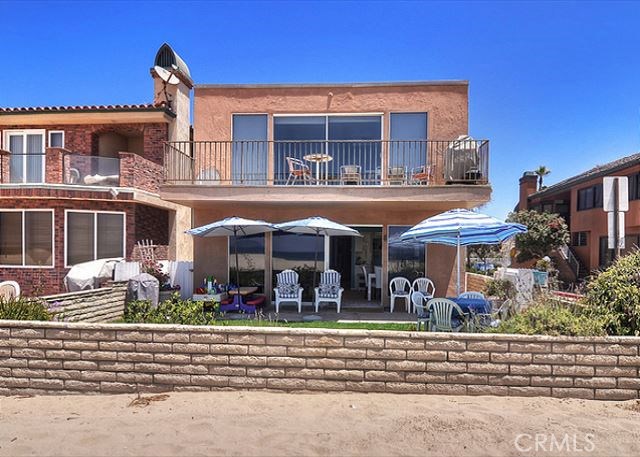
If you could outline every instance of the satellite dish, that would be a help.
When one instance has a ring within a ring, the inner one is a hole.
[[[172,85],[177,85],[180,81],[178,77],[173,72],[178,69],[176,67],[173,71],[169,71],[162,67],[155,65],[154,70],[159,77],[166,83]]]

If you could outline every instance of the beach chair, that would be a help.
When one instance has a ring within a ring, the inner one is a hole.
[[[411,295],[411,299],[414,311],[417,313],[417,331],[420,331],[421,326],[426,332],[429,321],[429,316],[428,309],[425,303],[426,296],[423,293],[418,291],[414,291]]]
[[[342,294],[344,290],[340,284],[341,278],[341,274],[334,270],[327,270],[321,274],[320,282],[319,286],[315,288],[315,311],[318,312],[320,303],[323,302],[335,303],[337,308],[337,313],[340,313],[341,301]]]
[[[302,298],[303,288],[300,286],[298,273],[292,270],[285,270],[276,275],[277,281],[277,285],[274,290],[275,296],[275,303],[276,313],[280,312],[279,311],[280,304],[284,302],[289,303],[296,303],[298,306],[298,312],[301,313],[302,309]]]
[[[18,283],[14,281],[2,281],[0,284],[0,300],[4,299],[5,300],[9,300],[13,298],[18,298],[20,295],[20,287]]]
[[[390,312],[394,311],[395,300],[399,298],[404,300],[406,304],[407,313],[411,313],[411,284],[407,278],[401,277],[396,277],[391,280],[389,284],[390,302]]]
[[[427,306],[430,317],[430,331],[453,332],[458,332],[464,328],[467,324],[465,316],[460,307],[453,301],[443,298],[434,298],[428,301]]]

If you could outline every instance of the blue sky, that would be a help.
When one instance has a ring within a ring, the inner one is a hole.
[[[470,80],[470,132],[474,137],[491,139],[491,180],[494,187],[493,200],[484,211],[503,218],[516,202],[518,179],[523,171],[544,164],[553,171],[546,181],[550,184],[600,163],[640,151],[640,3],[516,2],[390,2],[245,2],[222,3],[204,2],[56,2],[0,2],[2,54],[3,68],[0,72],[0,106],[139,103],[152,100],[151,82],[148,71],[158,46],[167,40],[187,62],[197,83],[314,82],[462,79]]]

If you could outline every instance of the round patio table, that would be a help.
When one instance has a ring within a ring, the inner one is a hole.
[[[469,298],[447,297],[450,300],[456,303],[461,308],[464,313],[468,313],[472,312],[476,314],[488,314],[491,312],[491,308],[490,303],[486,300],[481,299],[477,298]]]
[[[327,163],[333,160],[333,158],[331,155],[324,153],[314,153],[303,156],[303,159],[306,161],[315,163],[316,177],[316,184],[318,185],[320,182],[320,163]]]

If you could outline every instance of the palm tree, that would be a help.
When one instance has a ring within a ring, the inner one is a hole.
[[[551,170],[546,167],[547,166],[541,165],[534,171],[538,177],[538,190],[541,190],[543,186],[543,178],[551,173]]]

